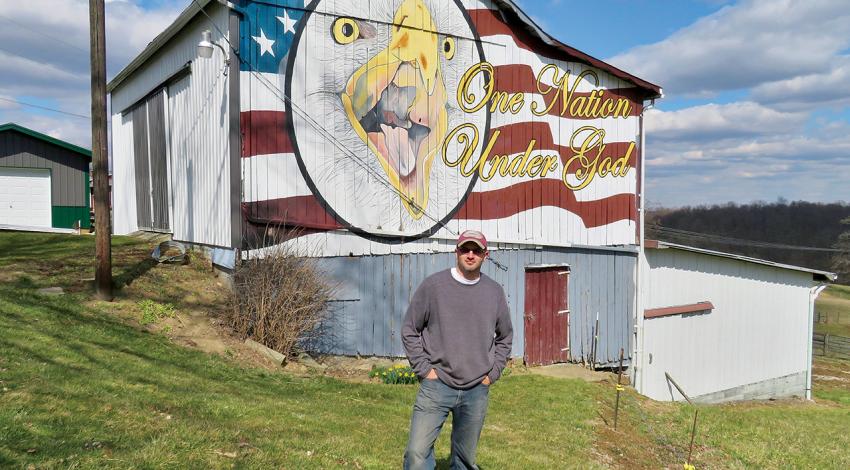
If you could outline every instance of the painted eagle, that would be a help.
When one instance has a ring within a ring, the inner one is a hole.
[[[470,183],[470,179],[442,163],[443,144],[449,130],[463,123],[471,122],[484,132],[486,111],[473,115],[462,113],[457,104],[457,87],[461,77],[470,66],[483,60],[470,23],[459,3],[448,0],[373,0],[369,2],[319,2],[302,26],[288,76],[293,107],[301,109],[308,117],[293,113],[293,123],[300,156],[316,192],[338,216],[351,225],[365,230],[376,229],[415,233],[428,229],[458,206]],[[460,144],[448,142],[446,154],[459,153]],[[471,84],[474,90],[483,90],[483,83]]]

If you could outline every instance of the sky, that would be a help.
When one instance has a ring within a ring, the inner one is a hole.
[[[805,200],[819,202],[850,201],[850,8],[846,0],[593,0],[517,0],[518,5],[544,30],[560,41],[663,88],[665,96],[645,113],[647,205],[651,207]],[[87,0],[28,0],[24,2],[0,1],[0,123],[13,122],[90,149],[90,95]],[[112,78],[186,7],[191,0],[107,0],[107,75]]]

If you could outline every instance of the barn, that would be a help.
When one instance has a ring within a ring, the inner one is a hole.
[[[454,265],[454,241],[464,229],[481,229],[492,243],[491,256],[483,271],[505,287],[515,332],[512,355],[534,365],[570,361],[611,368],[624,351],[624,365],[637,369],[645,310],[671,299],[642,296],[638,284],[655,273],[641,268],[646,255],[642,236],[644,111],[662,94],[661,88],[549,37],[510,0],[375,0],[365,2],[275,0],[228,2],[196,0],[109,83],[113,142],[114,232],[146,230],[170,233],[175,240],[206,247],[223,270],[281,243],[305,250],[341,285],[332,315],[315,350],[343,355],[402,356],[400,329],[405,308],[416,287],[426,276]],[[718,284],[730,276],[719,271]]]
[[[515,325],[514,354],[538,365],[569,360],[614,365],[623,347],[628,365],[634,340],[635,282],[640,237],[642,110],[661,93],[660,88],[559,42],[538,28],[511,0],[397,0],[354,2],[274,0],[227,3],[195,1],[133,61],[110,81],[113,148],[114,229],[117,234],[143,230],[167,232],[176,240],[207,247],[224,269],[272,244],[289,243],[307,247],[342,285],[329,333],[318,349],[339,354],[401,356],[400,327],[406,304],[422,278],[453,265],[454,240],[466,228],[482,229],[493,243],[493,254],[484,271],[505,286]]]
[[[92,157],[91,151],[13,123],[0,125],[0,227],[18,229],[39,230],[85,228],[90,228],[90,191],[89,170]]]

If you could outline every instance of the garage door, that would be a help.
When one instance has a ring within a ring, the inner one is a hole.
[[[4,168],[0,167],[0,224],[6,225],[40,227],[51,227],[51,196],[50,173],[48,169]]]

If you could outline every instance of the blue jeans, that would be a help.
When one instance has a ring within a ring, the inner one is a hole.
[[[408,444],[404,457],[404,470],[434,469],[436,465],[434,454],[434,444],[450,411],[453,418],[451,441],[451,469],[478,469],[475,464],[477,447],[487,410],[489,395],[489,386],[481,384],[467,390],[459,390],[450,387],[438,379],[422,380],[413,410]]]

